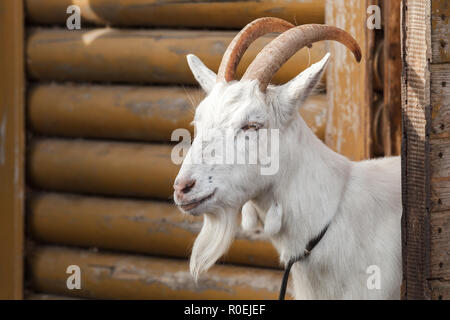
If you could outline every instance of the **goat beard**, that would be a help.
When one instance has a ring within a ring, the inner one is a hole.
[[[237,212],[232,212],[224,210],[215,214],[205,213],[204,216],[204,220],[202,228],[194,243],[190,260],[190,272],[196,282],[200,274],[207,271],[229,248],[233,240],[237,230],[237,220],[238,216]]]

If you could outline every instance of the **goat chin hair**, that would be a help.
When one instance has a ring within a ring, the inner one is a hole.
[[[200,274],[207,271],[228,249],[232,242],[238,228],[238,213],[233,211],[223,210],[219,210],[213,214],[209,213],[204,213],[204,220],[202,228],[195,241],[193,247],[190,260],[190,271],[196,283]]]

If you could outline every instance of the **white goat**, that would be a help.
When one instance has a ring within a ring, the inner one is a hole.
[[[217,164],[195,164],[185,160],[175,181],[174,200],[183,212],[194,215],[204,214],[204,225],[195,242],[191,257],[191,272],[195,278],[214,264],[228,248],[237,229],[239,213],[242,207],[242,226],[250,230],[260,219],[280,255],[281,262],[286,265],[289,260],[303,254],[308,242],[329,226],[321,240],[307,258],[294,264],[292,270],[292,280],[296,299],[395,299],[400,297],[401,271],[401,243],[400,239],[401,197],[400,158],[392,158],[353,162],[331,150],[315,136],[298,113],[299,108],[317,84],[329,60],[329,54],[284,85],[272,87],[269,82],[276,71],[298,50],[319,40],[335,40],[344,44],[360,59],[359,47],[351,36],[338,28],[322,25],[307,25],[295,27],[283,20],[272,18],[261,18],[249,24],[236,36],[225,54],[217,76],[193,55],[188,55],[188,63],[196,79],[207,94],[196,110],[194,123],[197,134],[188,153],[187,159],[204,149],[198,137],[212,128],[232,130],[237,134],[247,135],[262,128],[279,130],[279,171],[273,175],[260,175],[261,164],[233,165]],[[240,81],[233,81],[235,69],[240,59],[252,41],[268,32],[283,32],[262,50],[249,67]],[[206,136],[206,145],[211,146],[221,143],[217,138]],[[380,287],[370,285],[370,276],[378,277]],[[248,148],[235,146],[239,154],[249,152]],[[381,271],[372,275],[366,272]]]

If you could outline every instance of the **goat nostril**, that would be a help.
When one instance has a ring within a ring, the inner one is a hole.
[[[175,190],[176,193],[180,194],[184,194],[189,192],[194,186],[196,182],[196,180],[194,179],[187,180],[181,179],[183,180],[177,180],[173,186]]]
[[[188,193],[194,186],[196,181],[195,180],[191,180],[189,181],[185,184],[184,188],[181,189],[181,192],[184,193]]]

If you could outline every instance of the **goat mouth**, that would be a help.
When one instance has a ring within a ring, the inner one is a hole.
[[[200,199],[186,204],[182,204],[178,205],[185,211],[188,211],[193,209],[200,205],[200,204],[205,202],[213,197],[216,191],[215,189],[211,194]]]

